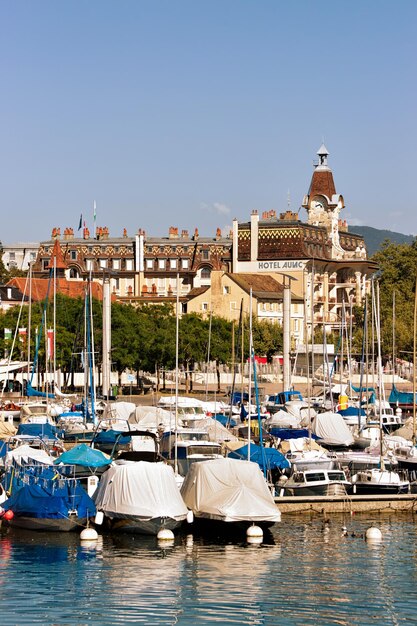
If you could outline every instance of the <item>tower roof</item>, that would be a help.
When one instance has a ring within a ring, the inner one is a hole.
[[[55,239],[55,241],[50,260],[48,265],[48,269],[56,267],[56,269],[66,269],[67,265],[64,258],[60,244],[58,239]],[[56,260],[54,264],[54,259]]]
[[[319,162],[316,166],[312,177],[308,194],[310,198],[319,195],[325,195],[329,200],[336,194],[336,190],[332,172],[328,165],[327,160],[329,153],[323,142],[316,154],[319,156]]]

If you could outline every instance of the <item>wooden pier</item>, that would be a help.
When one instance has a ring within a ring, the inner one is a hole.
[[[342,513],[365,513],[369,512],[390,513],[397,511],[417,513],[417,494],[403,494],[391,495],[361,495],[339,496],[291,496],[275,497],[274,500],[282,514],[315,513],[319,514]]]

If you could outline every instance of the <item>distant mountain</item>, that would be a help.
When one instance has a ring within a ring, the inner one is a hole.
[[[387,230],[382,230],[366,226],[350,226],[349,231],[356,234],[362,235],[364,238],[367,250],[369,256],[373,255],[380,247],[384,240],[388,239],[393,243],[401,244],[404,243],[411,244],[415,238],[413,235],[407,235]]]

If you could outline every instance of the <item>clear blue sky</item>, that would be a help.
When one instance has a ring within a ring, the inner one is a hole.
[[[124,227],[131,236],[143,227],[149,235],[166,235],[170,225],[213,237],[217,226],[228,230],[234,217],[246,222],[252,209],[285,211],[289,189],[291,208],[297,211],[309,186],[315,154],[324,137],[338,193],[343,193],[347,205],[342,215],[351,225],[360,224],[417,234],[416,179],[417,2],[413,0],[330,0],[189,0],[0,0],[0,204],[2,215],[0,239],[3,243],[48,239],[53,226],[78,228],[81,213],[92,231],[94,199],[97,204],[97,226],[108,226],[112,235],[121,235]]]

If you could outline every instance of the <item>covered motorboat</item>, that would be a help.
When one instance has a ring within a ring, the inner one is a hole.
[[[345,448],[354,444],[354,439],[350,430],[342,416],[337,413],[327,411],[329,412],[320,413],[316,415],[312,423],[312,431],[319,439],[318,443],[327,448]]]
[[[181,489],[182,496],[187,507],[192,510],[196,521],[204,521],[208,524],[222,523],[243,525],[247,527],[254,523],[261,526],[268,527],[280,521],[281,515],[276,505],[263,475],[257,463],[229,458],[221,458],[192,464]]]
[[[168,464],[139,461],[110,467],[103,475],[100,481],[99,486],[94,496],[95,503],[98,511],[102,511],[111,530],[152,535],[157,535],[161,529],[175,530],[186,518],[188,512],[177,486],[173,469]]]
[[[92,448],[84,443],[82,443],[61,454],[58,458],[54,460],[54,465],[69,465],[73,466],[76,477],[92,475],[100,475],[107,469],[111,462],[111,458],[101,451]]]
[[[14,517],[9,521],[10,525],[33,530],[64,531],[74,530],[85,524],[88,519],[94,516],[96,511],[94,503],[77,479],[67,478],[52,468],[37,464],[21,466],[14,464],[13,473],[9,487],[12,491],[12,495],[1,505],[4,511],[12,510]]]

